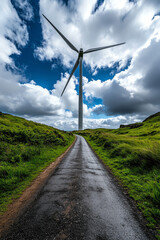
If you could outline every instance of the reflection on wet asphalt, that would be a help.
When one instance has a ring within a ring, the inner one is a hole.
[[[144,229],[138,221],[131,207],[123,193],[119,190],[101,162],[97,158],[82,136],[78,136],[75,145],[68,153],[42,190],[38,197],[24,215],[20,219],[18,223],[12,228],[10,233],[4,238],[7,240],[29,240],[33,239],[50,240],[67,239],[80,240],[84,239],[91,240],[145,240],[151,239],[146,234]]]

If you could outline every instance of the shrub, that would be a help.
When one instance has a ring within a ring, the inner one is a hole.
[[[120,156],[122,157],[126,157],[131,154],[131,150],[132,152],[131,147],[131,146],[125,143],[122,143],[118,145],[111,150],[110,155],[112,157]]]

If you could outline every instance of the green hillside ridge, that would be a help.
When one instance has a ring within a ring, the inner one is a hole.
[[[160,112],[158,112],[146,118],[143,122],[144,122],[148,121],[146,122],[151,121],[155,122],[160,121]]]
[[[65,151],[73,141],[74,137],[72,133],[68,133],[42,124],[40,124],[7,114],[5,114],[0,112],[0,213],[3,213],[6,209],[8,204],[12,202],[13,199],[21,195],[22,192],[37,175],[46,167]]]
[[[89,129],[82,131],[78,131],[77,133],[85,137],[91,146],[106,165],[110,168],[112,172],[122,184],[129,194],[136,202],[138,207],[143,213],[148,222],[148,226],[156,232],[158,240],[160,237],[160,112],[147,118],[141,123],[130,124],[125,126],[124,125],[117,129]]]

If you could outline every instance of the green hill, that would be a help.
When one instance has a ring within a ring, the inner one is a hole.
[[[140,210],[142,211],[148,222],[148,226],[157,231],[157,238],[160,239],[160,113],[156,113],[143,121],[144,122],[125,125],[121,125],[119,129],[99,129],[79,131],[78,134],[83,135],[90,144],[97,154],[110,169],[135,201]]]
[[[58,130],[52,127],[26,120],[22,118],[6,114],[0,112],[0,211],[2,212],[6,209],[7,204],[11,202],[13,198],[17,197],[36,176],[46,167],[52,162],[67,149],[69,145],[73,142],[74,138],[73,134]]]
[[[145,121],[149,122],[153,122],[151,121],[156,122],[160,122],[160,112],[157,113],[152,115],[145,119],[143,122],[147,122]]]

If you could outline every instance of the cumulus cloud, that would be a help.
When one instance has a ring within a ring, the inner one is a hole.
[[[154,34],[156,34],[157,30],[158,19],[154,17],[160,9],[160,3],[158,0],[148,1],[141,0],[133,2],[126,0],[119,1],[117,0],[105,0],[96,11],[93,11],[96,5],[97,1],[93,0],[86,3],[86,0],[74,0],[74,6],[70,2],[70,7],[68,7],[60,1],[40,0],[40,13],[44,40],[41,46],[37,48],[36,53],[38,57],[42,60],[46,59],[51,60],[60,56],[62,62],[65,66],[69,67],[71,63],[75,61],[76,56],[73,52],[43,17],[41,13],[44,13],[67,38],[78,48],[83,45],[84,49],[99,46],[103,46],[126,41],[128,44],[114,48],[85,55],[84,60],[93,69],[107,66],[112,67],[115,62],[119,62],[121,68],[126,65],[128,58],[132,58],[135,53],[146,46]]]
[[[126,45],[121,46],[85,55],[84,58],[85,64],[91,66],[93,78],[97,73],[99,69],[106,66],[110,67],[116,64],[119,72],[112,79],[106,79],[106,81],[83,78],[86,101],[91,101],[96,98],[102,99],[102,103],[88,108],[87,103],[83,105],[85,118],[84,123],[84,128],[117,128],[121,124],[126,124],[142,120],[149,114],[160,110],[160,99],[159,95],[160,83],[159,79],[160,73],[159,63],[160,41],[160,0],[140,0],[136,1],[120,0],[107,0],[101,1],[101,5],[97,5],[97,1],[93,0],[89,1],[81,0],[68,1],[68,6],[63,1],[53,0],[40,0],[40,17],[43,38],[41,46],[37,46],[35,54],[41,61],[46,60],[60,59],[63,65],[69,68],[72,67],[77,57],[76,53],[72,51],[42,16],[43,12],[57,27],[78,49],[82,46],[86,49],[96,47],[103,46],[126,41]],[[1,10],[0,23],[0,43],[1,47],[0,64],[0,107],[1,111],[20,115],[35,121],[41,122],[61,129],[72,130],[77,129],[78,97],[77,89],[78,80],[73,76],[62,98],[60,96],[69,76],[67,73],[62,74],[60,79],[55,83],[51,91],[35,84],[34,79],[28,83],[26,78],[22,84],[22,76],[11,71],[6,65],[14,67],[14,63],[12,59],[12,54],[21,54],[21,49],[29,42],[29,34],[27,28],[27,21],[33,20],[33,9],[29,0],[15,0],[14,2],[17,8],[21,9],[18,15],[10,0],[5,0],[0,6]],[[116,115],[105,119],[89,119],[102,115],[100,114]],[[128,60],[131,60],[127,69],[123,70]],[[52,64],[53,72],[56,65]]]
[[[28,34],[27,27],[22,21],[19,17],[16,11],[10,1],[11,0],[5,0],[0,5],[1,14],[0,15],[0,45],[1,49],[0,60],[0,64],[9,64],[13,63],[12,59],[10,56],[13,54],[20,54],[20,50],[16,47],[21,47],[26,45],[28,41]]]
[[[77,117],[78,109],[78,96],[76,90],[75,91],[77,80],[75,77],[71,80],[63,96],[64,97],[60,97],[62,90],[66,83],[68,78],[68,74],[61,75],[61,79],[54,85],[54,88],[51,92],[47,89],[35,84],[34,80],[28,83],[20,83],[21,79],[20,75],[13,74],[12,72],[8,71],[2,66],[0,66],[0,72],[4,73],[0,77],[0,108],[3,112],[7,112],[27,117],[35,116],[44,116],[45,122],[47,116],[56,116],[56,117],[60,116],[64,118],[73,117]],[[85,103],[83,106],[84,110],[84,116],[89,116],[91,109],[89,109]]]
[[[103,105],[98,105],[92,108],[92,113],[97,114],[128,114],[137,113],[142,114],[144,113],[149,114],[159,110],[160,101],[158,95],[159,83],[158,79],[159,73],[159,58],[160,18],[157,14],[160,10],[160,1],[156,0],[150,1],[146,1],[142,0],[134,1],[123,0],[119,2],[118,0],[104,0],[100,6],[96,7],[97,1],[92,0],[87,6],[85,0],[80,1],[75,0],[74,5],[67,6],[60,1],[40,0],[40,12],[42,12],[53,22],[76,47],[79,47],[81,43],[88,48],[126,41],[126,45],[85,55],[83,60],[93,69],[93,76],[98,73],[98,69],[106,66],[110,67],[119,61],[119,71],[131,58],[131,63],[128,69],[119,73],[111,80],[102,81],[102,80],[95,81],[95,80],[84,82],[84,87],[86,99],[90,99],[95,97],[103,100]],[[60,57],[63,64],[69,67],[71,63],[75,61],[75,55],[72,51],[50,25],[43,19],[41,19],[42,23],[43,35],[44,40],[43,45],[37,49],[37,54],[42,60],[47,59],[51,60],[54,58]],[[46,8],[50,4],[50,11]],[[96,11],[92,11],[96,8]],[[57,16],[63,16],[60,18]]]
[[[67,73],[61,75],[61,79],[57,81],[54,85],[54,89],[51,91],[40,86],[36,85],[35,81],[33,80],[29,82],[23,77],[19,74],[15,73],[14,68],[14,63],[11,57],[11,54],[20,54],[20,49],[27,44],[28,40],[28,33],[27,28],[25,24],[19,17],[16,11],[9,0],[1,5],[2,11],[0,22],[1,30],[0,34],[1,42],[0,71],[0,107],[1,111],[16,114],[27,117],[34,117],[43,116],[45,120],[47,116],[53,116],[66,118],[71,117],[77,117],[78,107],[78,95],[75,89],[77,84],[77,80],[74,76],[71,80],[62,98],[60,96],[61,92],[65,85],[69,76]],[[26,15],[22,15],[27,20],[31,20],[33,16],[33,10],[31,6],[28,1],[16,0],[15,4],[20,5],[17,7],[21,8]],[[91,111],[84,103],[84,116],[88,116]],[[12,71],[10,68],[6,68],[6,64],[12,65]]]
[[[28,41],[28,33],[26,25],[22,22],[13,6],[9,0],[7,0],[1,5],[0,28],[1,28],[0,35],[1,52],[0,59],[0,107],[1,111],[22,115],[34,116],[43,115],[65,115],[65,111],[63,102],[59,98],[55,96],[48,90],[37,85],[32,80],[29,84],[21,75],[15,73],[11,70],[6,68],[6,64],[12,65],[14,70],[14,63],[11,57],[11,54],[20,54],[20,48],[26,45]],[[19,2],[19,7],[26,11],[26,17],[29,21],[33,15],[31,8],[27,1],[16,0],[17,5]],[[67,111],[66,116],[70,115]],[[26,82],[22,83],[19,82]]]
[[[146,115],[140,115],[142,116],[136,115],[121,115],[117,116],[99,119],[94,119],[84,118],[84,129],[106,128],[114,129],[115,128],[120,128],[118,127],[122,124],[128,124],[143,121],[146,117]],[[62,130],[72,131],[76,129],[77,129],[78,121],[78,119],[76,118],[66,118],[62,117],[48,116],[47,119],[45,117],[41,116],[37,117],[30,117],[27,119],[34,121],[49,125]]]
[[[30,0],[15,0],[14,2],[16,6],[17,7],[22,10],[21,15],[25,20],[32,20],[33,18],[34,13],[33,15],[33,9],[29,1]]]
[[[62,103],[63,101],[64,108],[69,110],[72,112],[72,116],[75,117],[79,116],[78,115],[78,94],[76,90],[76,85],[78,84],[78,80],[73,76],[68,85],[62,97],[61,98]],[[54,84],[54,89],[52,90],[52,94],[57,97],[60,98],[62,91],[64,88],[67,81],[69,77],[69,74],[67,73],[61,75],[61,80],[58,80],[56,84]],[[83,112],[84,116],[89,116],[91,111],[92,110],[88,108],[86,104],[83,104]],[[86,77],[85,79],[84,77],[84,82],[87,81]]]
[[[159,51],[160,53],[160,39],[156,38],[151,41],[149,46],[143,49],[132,59],[131,64],[126,70],[116,74],[112,80],[107,80],[103,82],[100,80],[97,81],[93,80],[89,82],[84,85],[85,94],[87,98],[97,97],[102,99],[104,106],[92,110],[97,113],[116,114],[126,114],[130,113],[149,114],[159,111],[160,107],[160,99],[159,95],[160,83],[159,78],[160,74],[160,70],[159,66],[160,58]]]
[[[0,70],[3,74],[4,75],[0,75],[0,108],[3,112],[7,112],[17,114],[22,116],[23,115],[37,116],[38,115],[60,115],[64,113],[64,109],[60,107],[62,104],[59,99],[55,96],[52,95],[48,90],[36,85],[35,85],[34,81],[31,81],[31,83],[22,83],[24,84],[19,83],[22,76],[11,73],[13,72],[8,71],[2,66],[0,66]]]

